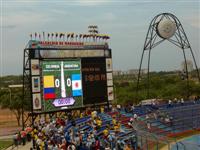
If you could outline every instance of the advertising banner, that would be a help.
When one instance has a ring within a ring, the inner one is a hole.
[[[112,67],[112,59],[110,58],[106,58],[106,71],[108,72],[113,70]]]
[[[33,93],[40,92],[40,76],[33,76],[32,79],[32,91]]]
[[[108,87],[108,91],[107,89],[108,93],[108,100],[113,100],[114,98],[114,96],[113,87]]]
[[[31,75],[39,75],[40,74],[39,65],[39,60],[37,59],[31,59]]]
[[[33,94],[33,110],[37,110],[40,109],[38,110],[42,109],[41,100],[41,94],[40,93],[37,93]]]

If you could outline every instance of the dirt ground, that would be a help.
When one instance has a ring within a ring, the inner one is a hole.
[[[0,136],[13,134],[14,133],[20,129],[22,128],[20,127],[17,126],[17,121],[15,116],[13,112],[12,112],[8,109],[0,109]]]

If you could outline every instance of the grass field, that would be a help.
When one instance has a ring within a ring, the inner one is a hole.
[[[11,139],[6,139],[4,140],[0,140],[0,150],[6,149],[7,148],[13,144],[11,143],[13,143]]]

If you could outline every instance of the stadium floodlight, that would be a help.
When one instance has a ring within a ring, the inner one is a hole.
[[[200,77],[196,61],[191,47],[188,39],[181,23],[176,16],[170,13],[161,13],[154,17],[149,26],[145,41],[140,63],[138,76],[137,83],[136,95],[138,95],[139,83],[140,76],[141,72],[141,70],[144,54],[147,50],[148,52],[148,61],[147,84],[147,98],[149,98],[149,77],[150,59],[151,51],[152,49],[160,44],[165,41],[168,41],[173,44],[180,48],[182,50],[184,58],[185,70],[186,70],[187,86],[188,98],[189,96],[189,88],[188,69],[185,50],[189,50],[192,56],[195,66],[197,72],[197,76],[200,83]]]
[[[165,20],[160,21],[157,26],[157,33],[160,37],[164,39],[168,39],[172,37],[174,35],[176,30],[176,25],[174,21],[173,23],[173,21],[169,19],[165,19]]]

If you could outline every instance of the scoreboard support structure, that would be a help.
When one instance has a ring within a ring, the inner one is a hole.
[[[30,75],[31,77],[30,70],[30,50],[28,49],[24,49],[23,60],[23,90],[22,105],[22,129],[24,129],[25,125],[26,122],[24,120],[24,102],[26,101],[30,101],[31,97],[30,90],[31,92],[31,84]],[[33,112],[32,107],[31,108],[31,112]],[[27,117],[26,121],[27,119],[28,119]]]
[[[43,114],[53,114],[59,112],[68,112],[72,110],[82,110],[88,107],[95,107],[108,105],[109,109],[109,105],[114,98],[112,70],[112,61],[111,50],[108,46],[107,42],[101,43],[91,43],[77,42],[62,44],[58,42],[53,44],[49,42],[45,42],[33,40],[30,40],[27,47],[24,49],[23,64],[23,88],[22,111],[22,128],[24,129],[26,121],[28,120],[28,118],[24,119],[24,114],[25,110],[30,112],[28,116],[32,118],[32,125],[37,116]],[[60,86],[61,84],[65,86],[66,93],[70,96],[62,98],[60,91]],[[49,92],[49,88],[54,92],[52,97],[45,99],[45,91]],[[59,73],[60,71],[64,73],[65,82],[60,84],[61,80],[62,73]],[[80,74],[80,83],[79,80],[75,83],[78,74]],[[52,83],[52,87],[49,87],[52,80],[48,77],[53,77]],[[70,88],[67,87],[68,81],[69,79],[70,83]],[[69,104],[72,100],[75,104]],[[64,66],[62,70],[60,63]],[[56,74],[52,74],[52,72],[57,72]],[[78,83],[82,84],[78,86]],[[36,101],[40,103],[35,103]],[[71,72],[69,72],[71,68]],[[91,91],[88,90],[95,90]]]

